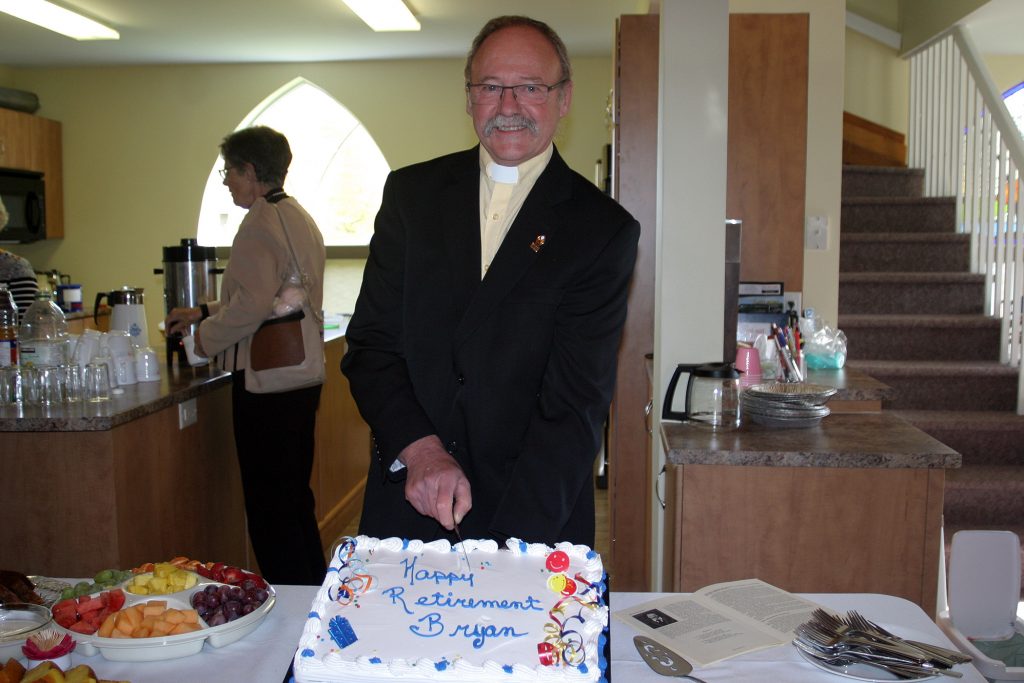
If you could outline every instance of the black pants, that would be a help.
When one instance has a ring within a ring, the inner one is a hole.
[[[233,422],[236,447],[243,487],[249,535],[262,576],[273,584],[320,585],[327,571],[315,514],[315,499],[309,485],[314,455],[315,424],[321,386],[274,394],[255,394],[245,390],[244,371],[233,373]]]

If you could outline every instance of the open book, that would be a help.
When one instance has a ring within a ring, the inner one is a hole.
[[[613,616],[685,658],[695,666],[703,666],[745,653],[792,642],[796,627],[810,619],[811,614],[819,605],[757,579],[712,584],[691,594],[673,594],[617,612]]]

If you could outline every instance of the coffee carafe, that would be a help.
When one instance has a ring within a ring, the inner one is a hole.
[[[223,268],[217,267],[216,247],[199,245],[195,238],[182,238],[179,245],[163,247],[163,268],[154,269],[154,274],[164,275],[164,292],[165,314],[177,307],[194,307],[218,299],[217,275],[224,273]],[[172,366],[176,355],[181,367],[187,367],[187,361],[181,335],[168,335],[166,339],[167,366]],[[191,325],[186,335],[194,334],[196,325]]]
[[[131,338],[132,345],[136,347],[149,347],[148,329],[144,304],[144,292],[143,288],[124,286],[119,290],[97,293],[94,308],[94,321],[98,323],[98,311],[102,301],[105,297],[111,309],[110,329],[127,332]]]
[[[739,427],[741,419],[739,393],[739,382],[740,374],[731,363],[689,364],[678,365],[669,383],[662,409],[662,419],[687,421],[724,429]],[[684,372],[689,374],[686,387],[685,406],[684,412],[673,411],[672,406],[678,382]]]

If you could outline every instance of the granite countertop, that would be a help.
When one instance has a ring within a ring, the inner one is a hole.
[[[230,374],[208,365],[195,368],[168,368],[162,365],[160,382],[143,382],[125,386],[123,393],[113,395],[109,401],[98,403],[80,402],[51,407],[36,405],[0,406],[0,432],[106,431],[123,424],[230,384]],[[347,319],[340,326],[325,330],[325,344],[343,340]]]
[[[160,382],[142,382],[122,387],[123,393],[112,395],[110,400],[97,403],[79,402],[50,407],[40,405],[0,406],[0,432],[104,431],[190,399],[230,383],[230,374],[208,366],[172,370],[162,366]]]
[[[700,425],[676,422],[662,422],[661,429],[667,462],[676,465],[702,464],[742,466],[877,468],[958,468],[961,464],[960,454],[896,416],[883,411],[878,413],[833,414],[825,418],[816,427],[795,429],[780,429],[745,423],[740,428],[732,430],[716,430]]]
[[[845,367],[837,370],[808,370],[806,379],[806,383],[835,387],[839,391],[830,400],[843,401],[881,401],[895,398],[897,393],[895,389],[855,369]]]

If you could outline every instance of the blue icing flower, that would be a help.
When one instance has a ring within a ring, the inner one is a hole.
[[[520,541],[520,552],[524,553],[527,552],[528,546],[526,542],[524,541]]]
[[[448,667],[448,662],[444,659],[443,659],[435,663],[435,667],[437,671],[443,671]]]
[[[311,657],[315,656],[315,654],[314,650],[307,648],[302,651],[301,654],[302,657]]]
[[[329,567],[327,571],[328,575],[329,574],[332,572],[338,573],[339,569],[335,567]]]
[[[588,668],[585,663],[581,663],[578,667],[578,671],[582,674],[586,674],[588,672]]]
[[[308,618],[320,618],[320,617],[319,613],[315,611],[311,611],[308,615]]]
[[[504,671],[509,674],[513,674],[513,667],[507,664],[502,666],[503,671]]]
[[[353,643],[356,642],[357,638],[351,625],[347,618],[336,616],[330,620],[329,624],[328,631],[332,639],[340,648],[344,648]]]
[[[594,559],[598,554],[595,550],[591,550],[587,553],[586,557],[589,561],[589,559]]]
[[[409,541],[408,539],[403,539],[402,542],[403,543],[402,547],[403,551],[408,549]]]
[[[375,664],[379,664],[383,661],[378,657],[375,656],[369,659],[370,663]]]

